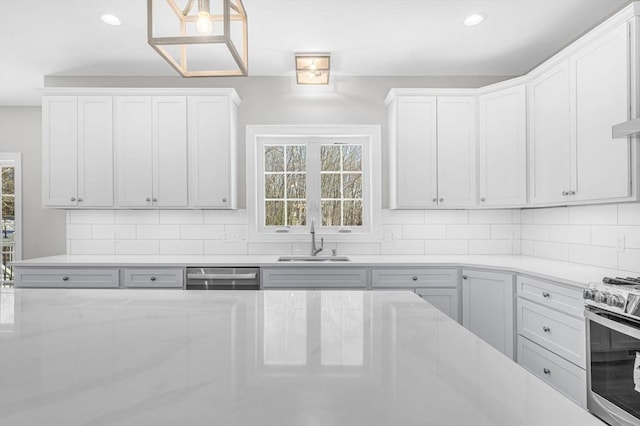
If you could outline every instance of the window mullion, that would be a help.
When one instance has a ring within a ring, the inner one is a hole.
[[[320,211],[320,180],[321,182],[320,173],[320,151],[321,143],[308,143],[307,146],[307,223],[310,227],[312,217],[316,219],[316,225],[320,226],[322,222]]]

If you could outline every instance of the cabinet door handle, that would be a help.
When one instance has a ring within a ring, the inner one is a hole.
[[[150,279],[152,281],[156,281],[156,277],[155,276],[151,276]]]
[[[443,202],[444,200],[444,198],[440,198],[439,201],[439,202]]]
[[[83,202],[83,198],[79,197],[78,197],[77,201],[79,202]]]
[[[227,202],[227,198],[225,196],[223,199],[222,197],[222,202],[226,202],[225,203]]]
[[[68,281],[69,279],[69,277],[67,276],[65,276],[61,279],[64,281]]]
[[[567,191],[562,191],[562,195],[565,196],[569,195],[569,192]]]
[[[71,200],[73,202],[77,201],[76,200],[76,197],[71,197],[70,201]]]
[[[481,202],[485,202],[487,200],[483,197],[481,198],[480,199]]]
[[[150,196],[149,198],[148,196],[146,199],[147,202],[150,202],[151,200]]]
[[[417,276],[413,276],[412,279],[413,281],[417,281],[418,279],[418,277]]]
[[[550,375],[551,372],[550,369],[546,368],[544,368],[543,371],[545,375]]]
[[[572,191],[568,191],[568,195],[575,195],[575,191],[571,190]]]
[[[154,202],[157,202],[158,200],[158,199],[154,197],[153,199],[152,197],[152,201]]]
[[[466,280],[468,277],[467,275],[462,275],[462,279]]]
[[[550,331],[550,327],[547,326],[543,326],[542,328],[545,333],[551,332]]]
[[[437,198],[433,198],[432,201],[434,203],[435,203],[439,200]]]
[[[542,295],[544,298],[549,298],[550,296],[551,295],[547,292],[543,292]]]

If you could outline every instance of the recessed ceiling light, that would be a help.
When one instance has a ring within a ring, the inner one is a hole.
[[[112,26],[117,26],[121,25],[121,20],[116,16],[112,14],[104,14],[99,18],[106,24]]]
[[[486,19],[486,15],[481,13],[479,14],[473,14],[468,16],[464,21],[464,25],[469,26],[473,26],[477,25],[481,23]]]

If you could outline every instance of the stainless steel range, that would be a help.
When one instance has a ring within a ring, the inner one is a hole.
[[[583,294],[586,306],[585,312],[587,331],[587,358],[588,388],[587,403],[589,410],[611,425],[640,425],[640,277],[611,278],[605,277],[602,282],[590,284]]]

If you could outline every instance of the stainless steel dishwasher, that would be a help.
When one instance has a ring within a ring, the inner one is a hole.
[[[187,267],[187,279],[186,290],[260,290],[260,268],[256,267],[235,267],[209,268]]]

